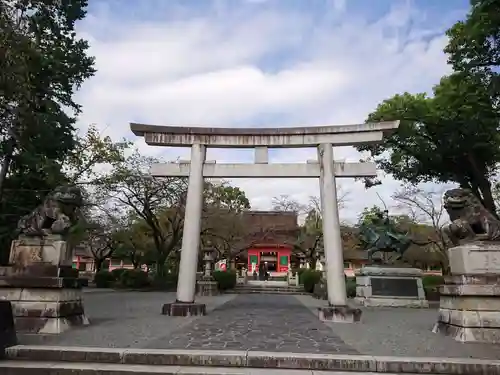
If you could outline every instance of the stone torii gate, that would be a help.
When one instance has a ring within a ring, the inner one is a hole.
[[[348,146],[380,142],[384,136],[398,129],[399,121],[355,125],[282,128],[217,128],[160,126],[130,123],[131,130],[137,136],[142,136],[148,145],[191,148],[191,160],[152,165],[151,174],[155,176],[188,177],[188,188],[176,302],[163,305],[163,314],[175,316],[205,315],[205,304],[195,303],[196,276],[201,227],[204,178],[320,178],[320,198],[322,211],[328,297],[328,306],[319,309],[319,317],[323,320],[350,322],[360,320],[360,310],[351,308],[347,305],[343,257],[335,177],[367,177],[376,176],[376,169],[374,163],[334,163],[333,146]],[[205,160],[207,147],[220,148],[255,148],[255,164],[219,164]],[[268,160],[268,148],[304,148],[307,147],[318,147],[318,159],[304,163],[270,164]]]

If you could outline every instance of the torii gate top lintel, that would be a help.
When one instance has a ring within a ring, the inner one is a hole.
[[[224,148],[228,147],[235,148],[249,148],[260,147],[281,148],[304,147],[314,147],[322,143],[329,143],[333,145],[342,146],[378,142],[398,128],[399,120],[391,121],[350,125],[328,126],[300,127],[276,128],[221,128],[199,127],[164,126],[131,123],[130,128],[135,135],[144,137],[147,144],[160,146],[183,147],[188,147],[196,143],[203,144],[208,147]]]

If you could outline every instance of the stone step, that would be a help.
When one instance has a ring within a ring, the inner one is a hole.
[[[287,290],[304,290],[304,288],[296,287],[275,286],[268,286],[250,285],[236,285],[236,288],[243,289],[268,289]]]
[[[151,374],[176,375],[251,375],[310,375],[314,374],[325,375],[325,372],[318,372],[307,370],[260,369],[240,368],[216,367],[167,366],[155,365],[136,365],[114,364],[91,363],[73,362],[74,363],[56,362],[24,361],[5,361],[0,363],[0,373],[3,375],[23,375],[27,374],[46,375],[52,375],[57,373],[57,375],[114,375],[147,375]],[[334,374],[341,375],[351,375],[362,374],[352,372],[346,373],[333,372]]]
[[[234,290],[230,290],[226,291],[226,293],[235,294],[249,294],[253,293],[258,294],[277,294],[298,295],[305,295],[309,294],[302,290],[302,291],[275,290],[263,289],[232,289]]]
[[[243,285],[238,285],[234,288],[237,289],[248,289],[277,290],[287,290],[302,291],[305,290],[301,287],[285,287],[267,286],[263,286]]]
[[[288,289],[282,288],[284,289],[276,288],[235,288],[232,290],[249,291],[263,291],[263,292],[267,291],[271,291],[294,292],[299,293],[301,292],[305,292],[304,289]]]
[[[8,375],[42,374],[65,374],[65,369],[78,368],[85,364],[90,370],[71,373],[86,374],[125,374],[129,373],[138,374],[161,373],[167,374],[174,368],[177,374],[254,374],[254,372],[242,372],[242,369],[265,369],[262,374],[273,374],[272,369],[282,369],[284,374],[293,374],[292,370],[309,370],[308,375],[317,371],[339,372],[345,371],[352,375],[356,373],[434,374],[449,375],[500,375],[500,360],[485,360],[469,358],[450,358],[400,357],[334,354],[300,353],[288,353],[249,351],[180,350],[140,349],[101,348],[52,346],[32,346],[18,345],[6,349],[6,361],[0,361],[0,373]],[[188,372],[188,366],[202,367],[201,372]],[[102,372],[104,365],[110,368],[119,369],[115,372]],[[57,373],[52,366],[57,366],[64,370]],[[44,372],[37,370],[46,368],[55,371]],[[224,368],[221,373],[217,368]],[[31,372],[24,369],[36,370]],[[7,373],[1,369],[8,369]]]
[[[273,369],[238,368],[216,367],[166,366],[144,365],[105,364],[95,363],[79,363],[20,361],[6,361],[0,363],[0,372],[4,375],[23,375],[27,374],[46,375],[76,375],[147,375],[151,374],[174,375],[281,375],[369,375],[374,373],[346,371],[338,371]],[[394,373],[384,373],[384,375],[399,375]],[[437,374],[425,374],[428,375],[439,375]]]

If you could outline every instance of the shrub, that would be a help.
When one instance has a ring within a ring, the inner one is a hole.
[[[111,273],[114,278],[114,280],[119,281],[120,281],[122,274],[128,270],[124,268],[122,268],[112,269]]]
[[[438,287],[443,284],[444,284],[444,277],[439,275],[427,275],[422,277],[423,288],[434,288]]]
[[[299,282],[301,277],[304,288],[304,290],[309,293],[313,293],[314,289],[314,286],[320,281],[321,277],[321,272],[316,270],[306,269],[306,270],[302,272],[299,276]]]
[[[427,275],[423,277],[422,282],[427,300],[432,301],[439,301],[440,297],[439,288],[444,282],[444,277],[439,275]]]
[[[348,298],[352,298],[356,297],[356,278],[354,277],[346,277],[345,281],[346,283],[346,293]]]
[[[217,281],[219,290],[223,291],[225,290],[232,289],[236,286],[237,278],[236,272],[233,270],[228,270],[226,271],[214,271],[213,274],[215,281]]]
[[[115,280],[111,272],[102,270],[104,271],[102,271],[96,272],[95,276],[94,277],[94,282],[97,288],[108,288],[112,286]]]
[[[150,281],[147,273],[139,269],[133,269],[131,270],[125,270],[121,273],[120,280],[120,285],[124,287],[131,288],[142,288],[146,287],[150,285]]]
[[[165,265],[162,273],[160,275],[154,268],[150,274],[151,283],[154,289],[161,290],[174,290],[177,285],[178,276],[178,272],[177,268],[173,268]]]

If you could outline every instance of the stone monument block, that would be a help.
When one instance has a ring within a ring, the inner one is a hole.
[[[356,271],[356,301],[365,306],[409,307],[423,308],[428,307],[428,302],[425,297],[422,281],[423,272],[419,269],[411,268],[405,268],[368,266]]]
[[[441,288],[440,307],[437,322],[432,331],[448,335],[461,342],[477,342],[500,343],[500,242],[484,241],[475,241],[470,243],[457,246],[448,250],[451,272],[451,276],[445,277],[445,283]]]

